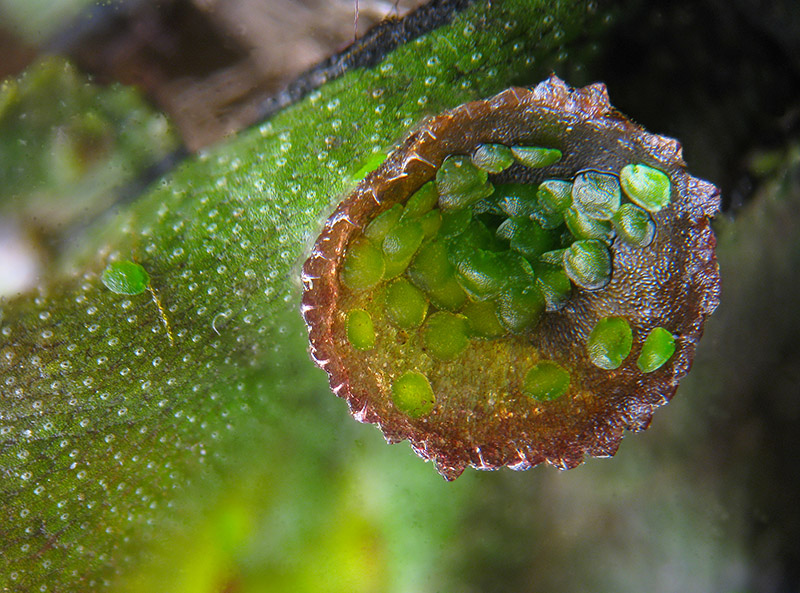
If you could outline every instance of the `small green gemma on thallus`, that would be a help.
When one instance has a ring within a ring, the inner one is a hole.
[[[353,290],[363,290],[371,287],[378,283],[383,277],[386,265],[382,252],[366,239],[354,242],[350,247],[343,265],[342,274],[342,282]]]
[[[586,344],[587,353],[592,363],[602,369],[611,370],[618,368],[630,353],[632,346],[632,330],[627,320],[620,317],[609,317],[600,320],[591,332]]]
[[[523,392],[527,395],[539,401],[550,401],[558,398],[565,394],[570,384],[570,377],[569,372],[560,365],[551,361],[542,361],[535,365],[526,373],[523,384]]]
[[[652,213],[658,212],[669,204],[671,196],[671,185],[670,178],[663,172],[643,164],[629,164],[622,168],[620,175],[620,183],[623,191],[634,203]]]
[[[422,225],[419,221],[411,219],[401,221],[387,233],[382,242],[382,249],[385,261],[385,279],[393,278],[406,270],[412,258],[418,250],[425,236]]]
[[[655,224],[645,210],[633,204],[628,203],[622,205],[614,216],[613,223],[615,229],[619,237],[626,242],[636,247],[645,247],[649,245],[655,236],[656,230]]]
[[[394,381],[391,387],[393,403],[400,411],[413,418],[417,418],[429,414],[435,405],[435,397],[431,386],[425,375],[415,371],[408,371]]]
[[[369,350],[373,348],[375,344],[375,333],[372,318],[368,312],[360,309],[353,309],[347,315],[347,334],[348,340],[353,347],[359,350]]]
[[[401,205],[398,204],[374,218],[365,229],[364,234],[366,237],[378,245],[380,245],[388,233],[398,222],[403,213],[404,209]]]
[[[612,271],[611,257],[607,246],[599,240],[580,240],[575,242],[564,252],[564,268],[566,273],[575,284],[588,290],[595,290],[605,287],[611,279]]]
[[[430,316],[422,329],[423,342],[427,350],[438,359],[447,361],[455,359],[464,352],[470,343],[468,334],[469,330],[466,316],[441,311]]]
[[[573,183],[567,181],[555,179],[550,180],[546,180],[540,184],[537,190],[537,196],[540,207],[547,213],[557,213],[561,215],[560,221],[563,221],[563,213],[571,204]]]
[[[488,172],[494,174],[500,173],[510,166],[514,163],[514,157],[510,148],[503,145],[495,144],[481,144],[472,155],[472,162],[475,166]]]
[[[514,146],[510,150],[516,160],[527,167],[538,168],[549,166],[561,160],[562,156],[562,152],[558,149],[538,147]]]
[[[493,186],[488,181],[488,174],[485,170],[479,169],[474,165],[469,157],[461,155],[454,155],[446,158],[436,174],[436,184],[439,194],[439,204],[442,210],[449,211],[463,209],[492,194]]]
[[[576,207],[588,217],[600,220],[609,220],[613,217],[620,205],[621,201],[620,183],[616,176],[592,171],[576,175],[572,190],[573,199]]]
[[[101,281],[105,287],[117,294],[132,295],[136,295],[145,292],[148,288],[150,283],[150,279],[149,275],[141,265],[127,260],[111,262],[103,272],[101,276]]]
[[[650,331],[644,343],[640,354],[637,361],[637,365],[642,373],[649,373],[654,371],[661,367],[671,358],[674,353],[676,348],[675,339],[671,332],[662,327],[657,327]]]
[[[587,216],[576,207],[571,206],[564,211],[564,221],[567,228],[575,238],[579,240],[594,239],[600,240],[610,245],[615,237],[615,232],[612,225],[609,221],[594,219]]]
[[[428,302],[423,293],[405,278],[398,278],[388,285],[385,292],[384,311],[391,321],[401,329],[411,329],[419,327],[427,315]]]
[[[131,295],[137,295],[149,290],[152,299],[158,310],[170,343],[174,345],[174,340],[166,314],[157,295],[150,282],[150,276],[142,266],[129,260],[124,260],[110,263],[103,272],[100,279],[104,286],[116,294]]]

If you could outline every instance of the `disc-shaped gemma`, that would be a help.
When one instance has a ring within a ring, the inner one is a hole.
[[[124,260],[110,263],[101,275],[101,281],[108,289],[117,294],[134,295],[144,292],[148,287],[150,280],[149,276],[142,266],[131,261]]]
[[[620,184],[616,176],[599,172],[589,171],[576,176],[572,189],[572,196],[576,207],[588,217],[600,220],[610,220],[619,208],[621,201]]]
[[[607,285],[611,278],[612,269],[611,258],[609,251],[605,244],[597,240],[580,240],[573,243],[564,253],[564,269],[573,283],[588,290],[597,290]]]
[[[632,346],[632,330],[627,320],[621,317],[610,317],[599,320],[591,332],[586,345],[588,356],[593,364],[603,369],[610,370],[618,368],[630,353]]]
[[[436,177],[436,184],[439,195],[439,205],[444,210],[457,210],[465,208],[490,195],[493,191],[492,185],[487,181],[488,175],[486,171],[479,169],[473,165],[469,157],[461,155],[455,155],[446,158],[437,172]]]
[[[481,144],[472,155],[472,161],[475,166],[490,173],[497,174],[509,167],[514,163],[514,159],[511,149],[505,146],[497,144]]]
[[[349,312],[347,316],[347,336],[348,340],[353,347],[359,350],[369,350],[373,348],[375,344],[375,333],[372,318],[368,312],[360,309],[354,309]]]
[[[395,325],[403,329],[412,329],[420,326],[425,318],[428,307],[428,302],[423,293],[406,279],[402,277],[392,282],[386,289],[384,304],[384,311]]]
[[[428,318],[422,330],[423,341],[427,350],[434,356],[441,360],[452,360],[458,357],[469,346],[468,325],[466,317],[446,312],[438,312]]]
[[[570,375],[563,367],[556,363],[551,361],[542,361],[535,365],[526,373],[523,384],[523,392],[527,395],[537,400],[544,401],[548,401],[556,399],[562,396],[568,389],[570,382]]]
[[[541,147],[519,146],[515,146],[510,149],[515,159],[525,166],[533,168],[539,168],[551,165],[562,159],[562,152],[557,149]]]
[[[385,261],[381,251],[368,240],[362,238],[355,241],[350,245],[344,259],[341,274],[341,280],[347,287],[353,290],[362,290],[372,287],[382,279],[385,269]]]
[[[433,390],[427,378],[419,372],[409,371],[402,375],[393,382],[391,387],[393,404],[402,412],[413,418],[417,418],[428,414],[433,408],[435,401]]]
[[[622,205],[615,215],[613,221],[614,227],[619,237],[626,242],[637,247],[646,247],[651,243],[655,235],[656,229],[655,223],[651,219],[648,213],[644,210],[633,204],[628,203]]]
[[[649,373],[654,371],[663,366],[674,353],[676,348],[675,339],[671,332],[662,327],[657,327],[650,331],[645,341],[637,361],[637,365],[643,373]]]
[[[620,183],[625,194],[635,203],[650,212],[657,212],[669,204],[671,193],[671,183],[669,177],[663,172],[643,164],[628,164],[620,171]]]

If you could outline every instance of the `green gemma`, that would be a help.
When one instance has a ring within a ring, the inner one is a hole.
[[[414,218],[423,216],[434,208],[437,204],[439,196],[434,182],[431,181],[426,183],[409,198],[405,205],[405,210],[403,214],[403,218]]]
[[[610,244],[613,240],[615,233],[613,229],[612,224],[608,221],[594,219],[587,216],[582,212],[573,206],[571,206],[564,211],[564,221],[568,229],[576,239],[598,239]]]
[[[576,176],[572,191],[572,195],[575,206],[588,217],[600,220],[609,220],[613,217],[620,205],[621,201],[620,184],[616,176],[597,172],[586,172]]]
[[[663,172],[643,164],[628,164],[620,171],[620,181],[622,189],[633,202],[650,212],[658,212],[669,204],[671,197],[671,185],[670,178]]]
[[[497,312],[503,325],[510,331],[514,333],[521,333],[535,326],[539,320],[546,306],[545,300],[539,288],[534,285],[522,286],[516,286],[510,287],[501,294],[497,300],[498,306]]]
[[[353,347],[359,350],[369,350],[373,348],[375,344],[375,334],[373,321],[369,313],[360,309],[356,309],[348,312],[346,324],[348,340]]]
[[[516,146],[511,148],[512,153],[515,159],[522,164],[528,167],[535,168],[539,168],[551,165],[561,160],[562,154],[560,150],[551,148],[535,147]]]
[[[514,157],[511,149],[503,145],[495,144],[481,144],[472,155],[472,161],[475,166],[489,173],[497,174],[509,167],[514,163]]]
[[[644,343],[640,354],[637,361],[638,368],[644,373],[650,373],[660,368],[671,358],[675,351],[676,347],[675,339],[671,332],[662,327],[657,327],[650,331]]]
[[[646,247],[653,241],[656,231],[655,223],[651,219],[649,214],[644,210],[633,204],[623,204],[615,215],[613,221],[614,227],[619,237],[626,242],[637,247]]]
[[[461,155],[453,155],[445,159],[436,174],[436,184],[439,195],[439,205],[444,210],[457,210],[465,208],[490,195],[493,191],[493,187],[488,181],[488,173],[474,166],[469,157]]]
[[[497,313],[497,309],[494,301],[470,301],[463,309],[462,313],[466,316],[471,337],[487,339],[493,339],[501,337],[506,334],[506,330],[500,322]]]
[[[596,290],[605,287],[611,279],[612,267],[610,252],[605,244],[597,240],[581,240],[573,243],[564,253],[563,260],[565,272],[576,285],[588,290]]]
[[[542,182],[539,186],[537,192],[537,198],[542,209],[550,213],[562,213],[571,205],[573,184],[567,181],[553,179]]]
[[[481,249],[465,250],[453,258],[455,262],[456,276],[462,288],[475,300],[484,300],[496,297],[506,286],[508,282],[508,271],[497,253]]]
[[[557,246],[557,235],[545,229],[536,221],[523,217],[512,217],[500,224],[496,232],[498,238],[509,240],[511,249],[529,258],[536,259],[544,253],[551,250]]]
[[[415,220],[406,220],[399,223],[386,234],[382,243],[382,249],[385,261],[385,278],[392,278],[403,272],[408,266],[412,258],[421,245],[424,238],[424,232],[421,223]]]
[[[593,329],[586,343],[587,353],[592,363],[602,369],[611,370],[618,368],[630,353],[632,346],[632,330],[627,320],[621,317],[608,317],[600,320]]]
[[[377,244],[381,243],[389,232],[396,226],[404,212],[404,208],[401,204],[397,204],[375,217],[367,226],[364,232],[366,237]]]
[[[386,265],[382,252],[367,239],[356,239],[349,247],[342,266],[341,279],[346,286],[352,290],[363,290],[376,285],[383,277]]]
[[[545,302],[547,311],[554,311],[559,310],[564,307],[570,297],[572,288],[569,278],[562,268],[545,264],[541,264],[536,271],[536,284],[541,292]]]
[[[469,345],[469,329],[466,317],[446,312],[438,312],[428,318],[422,330],[423,343],[430,354],[441,360],[453,360],[463,353]]]
[[[108,289],[117,294],[132,295],[142,294],[148,287],[150,282],[150,278],[148,274],[141,265],[126,260],[110,263],[103,272],[101,276],[101,281]]]
[[[523,383],[523,392],[534,399],[541,401],[550,401],[558,398],[565,394],[569,387],[570,383],[570,377],[569,372],[560,365],[551,361],[542,361],[533,366],[526,374]]]
[[[398,410],[413,418],[417,418],[429,414],[435,405],[435,397],[431,386],[427,378],[419,372],[410,371],[403,374],[392,383],[392,401]]]
[[[537,199],[536,188],[530,185],[515,183],[510,183],[506,184],[500,184],[495,187],[495,192],[493,197],[501,211],[509,217],[529,217],[535,212],[538,206]]]
[[[408,270],[408,276],[413,284],[424,292],[435,306],[445,309],[454,310],[460,308],[468,298],[455,277],[455,271],[448,259],[446,247],[440,242],[432,241],[421,248]]]
[[[413,329],[419,327],[425,318],[428,307],[428,302],[421,291],[404,278],[398,278],[386,288],[384,304],[384,312],[396,326],[403,329]]]

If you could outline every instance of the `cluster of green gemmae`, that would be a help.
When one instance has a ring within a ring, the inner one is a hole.
[[[573,290],[602,290],[610,281],[614,270],[610,247],[619,240],[638,248],[647,248],[658,232],[652,216],[670,203],[671,185],[668,175],[645,164],[628,164],[617,173],[584,170],[570,180],[548,179],[537,185],[512,183],[492,184],[488,174],[499,174],[515,163],[534,168],[548,167],[562,159],[561,151],[553,148],[482,144],[470,155],[451,155],[444,160],[433,181],[426,183],[403,204],[397,204],[375,217],[348,246],[340,274],[341,285],[355,295],[367,295],[378,307],[353,308],[346,312],[347,339],[352,348],[366,353],[377,346],[375,315],[382,315],[399,331],[418,332],[424,352],[439,361],[455,361],[467,351],[471,340],[496,340],[533,331],[546,311],[560,311],[568,302]],[[607,317],[598,321],[585,345],[589,361],[607,371],[618,368],[632,351],[632,328],[623,317]],[[390,390],[395,407],[412,418],[426,416],[434,408],[437,398],[426,375],[410,369],[393,380]],[[522,392],[538,402],[558,399],[569,390],[570,372],[554,361],[540,360],[525,372]],[[647,335],[636,364],[642,373],[653,372],[665,364],[675,351],[674,337],[667,328],[656,327]]]

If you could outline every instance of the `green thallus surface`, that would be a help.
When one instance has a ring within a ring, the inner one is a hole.
[[[436,366],[457,363],[475,343],[531,335],[547,313],[562,310],[575,290],[600,291],[613,279],[612,245],[618,240],[636,248],[646,248],[653,240],[657,226],[648,212],[657,212],[669,201],[670,181],[664,173],[643,164],[625,166],[623,180],[614,172],[583,171],[571,179],[547,178],[537,184],[499,183],[492,177],[514,165],[542,170],[561,161],[563,155],[558,148],[481,144],[471,155],[449,155],[435,173],[435,178],[418,189],[403,204],[397,203],[376,216],[347,248],[339,279],[358,307],[347,313],[347,339],[353,348],[364,352],[373,348],[376,338],[391,325],[401,340],[412,340]],[[586,344],[590,359],[598,368],[617,369],[630,353],[633,341],[629,324],[622,318],[601,319]],[[543,357],[518,371],[519,392],[541,403],[564,397],[571,385],[570,370]],[[434,388],[425,374],[407,368],[392,384],[392,397],[395,407],[414,419],[425,416],[435,409]],[[643,347],[638,368],[647,373],[663,365],[672,353],[655,329]]]

